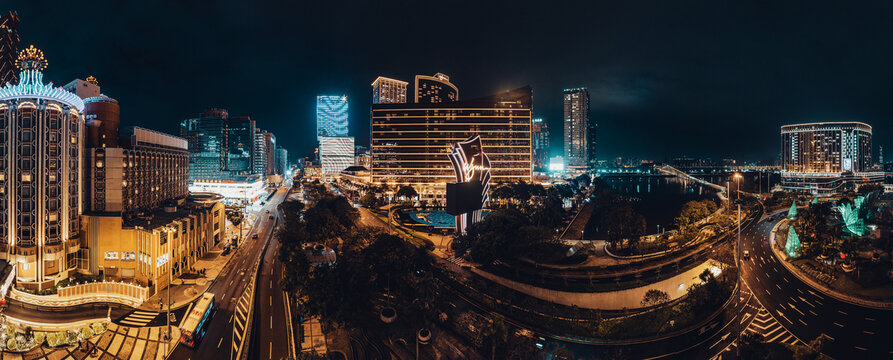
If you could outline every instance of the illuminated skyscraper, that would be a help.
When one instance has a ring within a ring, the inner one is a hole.
[[[231,180],[235,177],[256,174],[254,164],[255,139],[256,135],[255,124],[249,117],[230,117],[227,111],[222,109],[212,109],[203,113],[199,117],[186,119],[181,123],[181,136],[188,140],[189,154],[189,181],[202,180]]]
[[[326,175],[338,175],[343,170],[354,164],[354,137],[321,137],[320,144],[319,154],[321,166]]]
[[[16,266],[17,285],[33,289],[45,289],[53,286],[57,281],[68,277],[69,271],[76,267],[75,255],[79,247],[81,205],[81,148],[84,102],[77,96],[60,88],[54,88],[43,82],[43,71],[47,64],[41,51],[32,46],[21,51],[15,64],[20,71],[18,84],[0,87],[0,256]]]
[[[346,96],[319,95],[317,98],[316,112],[317,116],[317,136],[318,140],[324,137],[343,137],[348,135],[348,101]]]
[[[480,134],[482,145],[492,164],[492,181],[496,183],[503,182],[532,181],[531,156],[531,112],[532,92],[529,86],[480,98],[433,105],[429,103],[407,104],[377,104],[372,106],[371,163],[372,182],[378,183],[413,185],[424,200],[445,201],[444,194],[447,182],[453,181],[457,178],[448,156],[451,145]]]
[[[372,100],[373,104],[402,103],[406,103],[406,93],[408,83],[404,81],[379,76],[372,84],[373,90],[373,96]]]
[[[531,122],[531,134],[534,168],[537,169],[545,169],[548,165],[550,147],[548,123],[542,118],[534,118]]]
[[[823,123],[813,123],[781,126],[783,170],[790,172],[827,173],[838,173],[847,171],[860,172],[869,170],[872,165],[871,155],[872,127],[866,124],[857,122],[827,122]]]
[[[256,129],[254,148],[254,172],[258,174],[267,175],[273,175],[275,172],[275,162],[274,162],[276,142],[276,137],[272,133],[260,129]]]
[[[873,170],[872,153],[872,127],[862,122],[824,122],[788,125],[781,126],[782,188],[793,191],[806,191],[818,194],[829,194],[844,190],[851,190],[861,184],[883,181],[884,172]]]
[[[18,80],[15,62],[19,44],[19,36],[17,30],[19,20],[16,11],[11,11],[0,16],[0,87],[4,87],[7,83],[16,84]]]
[[[596,156],[596,124],[590,117],[590,99],[588,90],[584,88],[577,88],[573,89],[565,89],[563,98],[564,106],[564,151],[566,168],[571,171],[594,171],[597,163]]]
[[[433,76],[415,75],[415,92],[414,103],[432,103],[455,102],[459,100],[457,87],[450,82],[449,76],[441,73],[438,73]]]

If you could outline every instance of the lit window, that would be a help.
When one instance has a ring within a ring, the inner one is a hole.
[[[22,176],[21,178],[23,182],[30,182],[31,180],[31,174],[22,174]]]
[[[122,260],[128,261],[132,261],[136,260],[136,253],[134,252],[123,252],[122,255]]]
[[[119,253],[114,251],[106,251],[105,254],[104,259],[107,260],[118,260],[119,258]]]
[[[97,160],[96,163],[96,167],[98,168],[102,168],[104,164],[103,161],[99,160]]]

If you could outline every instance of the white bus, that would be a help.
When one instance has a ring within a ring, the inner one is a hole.
[[[180,342],[185,345],[194,348],[196,343],[200,342],[205,332],[211,317],[216,308],[214,300],[214,294],[206,292],[190,311],[186,318],[183,322],[180,327],[181,334],[180,338]]]

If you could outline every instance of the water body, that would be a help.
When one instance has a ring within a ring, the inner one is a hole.
[[[684,204],[688,201],[710,199],[718,202],[717,192],[713,189],[694,182],[681,180],[675,177],[638,175],[623,175],[621,176],[603,176],[602,180],[613,193],[631,200],[633,205],[633,209],[645,217],[647,225],[647,233],[657,233],[658,229],[665,230],[674,229],[675,218]],[[584,234],[586,239],[607,239],[607,234],[597,227],[599,220],[595,216],[588,223]]]

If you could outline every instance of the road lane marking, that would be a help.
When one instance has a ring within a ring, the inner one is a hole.
[[[870,331],[864,330],[863,333],[871,335],[874,335],[875,333]]]
[[[858,346],[854,346],[855,348],[863,351],[867,351],[867,348],[860,347]]]
[[[764,290],[768,295],[772,295],[771,294],[768,289],[764,289]]]
[[[876,321],[876,319],[866,317],[865,320],[872,321]]]
[[[790,283],[790,282],[787,278],[783,277],[783,280],[788,283]]]
[[[802,297],[798,297],[800,300],[814,308],[815,308],[815,306]]]
[[[802,294],[804,294],[803,291],[798,288],[799,289],[795,289]]]
[[[780,285],[776,284],[775,285],[780,291],[781,289]]]
[[[848,315],[847,313],[840,310],[837,310],[837,312],[842,314],[844,315]]]
[[[798,319],[798,321],[802,323],[802,324],[806,326],[808,324],[806,323],[801,319]]]
[[[221,336],[219,343],[218,341],[218,345],[217,348],[219,349],[222,343],[223,338]]]
[[[833,324],[840,327],[844,327],[845,326],[836,322],[833,323]]]
[[[818,316],[818,314],[811,310],[807,310],[815,316]]]

